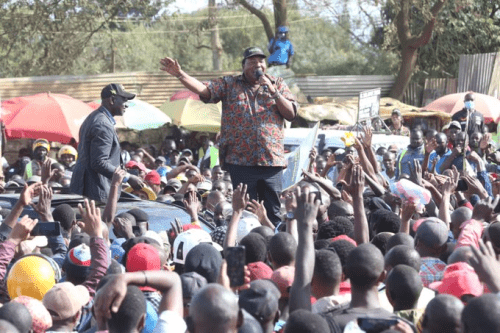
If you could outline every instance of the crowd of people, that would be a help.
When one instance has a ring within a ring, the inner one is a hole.
[[[303,170],[303,180],[283,192],[277,179],[285,165],[279,128],[285,119],[294,120],[298,106],[283,80],[265,75],[265,54],[256,47],[244,52],[243,75],[200,83],[182,71],[177,61],[166,57],[161,63],[164,69],[208,102],[224,101],[221,136],[215,144],[207,138],[192,150],[167,137],[158,150],[117,141],[112,118],[126,111],[126,101],[135,97],[114,83],[105,87],[101,95],[103,103],[82,126],[78,150],[64,145],[55,154],[53,145],[43,139],[35,140],[31,150],[21,149],[18,160],[10,164],[4,159],[4,193],[22,188],[18,201],[11,209],[0,209],[0,331],[8,333],[49,332],[266,332],[304,333],[323,332],[408,332],[447,333],[500,332],[500,181],[500,156],[473,104],[468,103],[464,116],[447,124],[440,132],[418,124],[404,128],[399,110],[394,112],[391,130],[410,137],[410,145],[401,151],[394,145],[373,149],[371,128],[367,127],[345,149],[330,147],[320,152],[311,149],[309,169]],[[153,232],[146,211],[136,208],[117,214],[117,204],[121,191],[134,193],[143,200],[154,200],[184,208],[192,223],[172,222],[170,229]],[[53,194],[66,190],[88,197],[76,210],[66,203],[53,207]],[[60,222],[60,234],[50,236],[31,236],[38,222]],[[21,214],[28,205],[39,215],[35,220]],[[234,248],[244,249],[238,263]],[[474,101],[471,93],[466,102]]]

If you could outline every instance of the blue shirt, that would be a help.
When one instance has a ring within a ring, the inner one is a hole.
[[[110,112],[103,106],[101,104],[102,109],[103,107],[104,112],[110,119],[114,126],[115,124],[116,126],[116,122],[114,118]]]
[[[438,161],[435,168],[437,174],[441,174],[440,169],[443,163],[450,154],[451,156],[452,151],[451,149],[447,149],[447,151],[441,156],[439,156],[436,152],[436,151],[431,152],[431,154],[429,156],[428,171],[430,172],[432,168],[433,161],[437,159]]]
[[[294,55],[294,51],[292,43],[288,40],[284,40],[278,39],[274,42],[274,38],[272,38],[268,47],[270,54],[268,58],[268,63],[278,65],[284,65],[288,63],[290,57]],[[273,44],[274,43],[274,47]]]
[[[411,174],[410,170],[414,168],[414,160],[418,160],[421,164],[423,162],[425,150],[424,149],[424,144],[416,148],[411,148],[410,146],[399,155],[396,167],[396,171],[395,175],[397,180],[399,180],[401,174],[405,174],[409,175]]]

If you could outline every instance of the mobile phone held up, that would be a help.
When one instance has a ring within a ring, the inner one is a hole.
[[[57,222],[38,222],[30,233],[31,236],[59,236],[61,233],[60,223],[56,221]]]
[[[237,246],[235,247],[228,247],[225,252],[225,255],[227,263],[227,273],[230,283],[230,287],[235,287],[242,286],[244,283],[245,274],[244,270],[246,255],[245,246]]]
[[[394,318],[395,319],[389,318],[378,318],[366,317],[362,317],[357,319],[358,324],[359,328],[368,333],[379,333],[390,328],[398,323],[398,319]]]

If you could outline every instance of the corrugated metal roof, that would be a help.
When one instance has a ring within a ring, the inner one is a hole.
[[[0,97],[4,100],[16,97],[31,95],[39,93],[48,92],[65,94],[77,99],[84,101],[91,101],[100,99],[100,93],[103,87],[110,83],[119,83],[123,84],[126,90],[137,94],[138,98],[153,105],[158,107],[166,101],[174,93],[180,90],[185,89],[178,79],[168,74],[161,72],[134,72],[130,73],[118,73],[94,75],[70,76],[49,76],[18,78],[10,78],[0,79]],[[234,75],[236,72],[196,72],[189,74],[202,81],[226,75]]]
[[[353,97],[358,96],[359,92],[377,88],[381,88],[382,96],[387,96],[389,93],[396,79],[392,76],[360,75],[358,76],[316,76],[300,77],[296,78],[297,85],[300,87],[302,93],[307,96],[316,97],[324,96],[331,97]]]
[[[484,54],[460,55],[459,66],[459,72],[457,92],[461,92],[472,91],[484,94],[488,94],[491,82],[492,75],[495,64],[497,53],[486,53]]]

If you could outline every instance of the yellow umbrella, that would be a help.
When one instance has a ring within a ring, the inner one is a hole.
[[[160,106],[160,109],[173,120],[171,121],[176,125],[192,131],[216,133],[220,131],[221,117],[222,107],[220,102],[216,104],[204,103],[200,101],[197,95],[182,90],[181,92],[174,94],[169,101]]]

